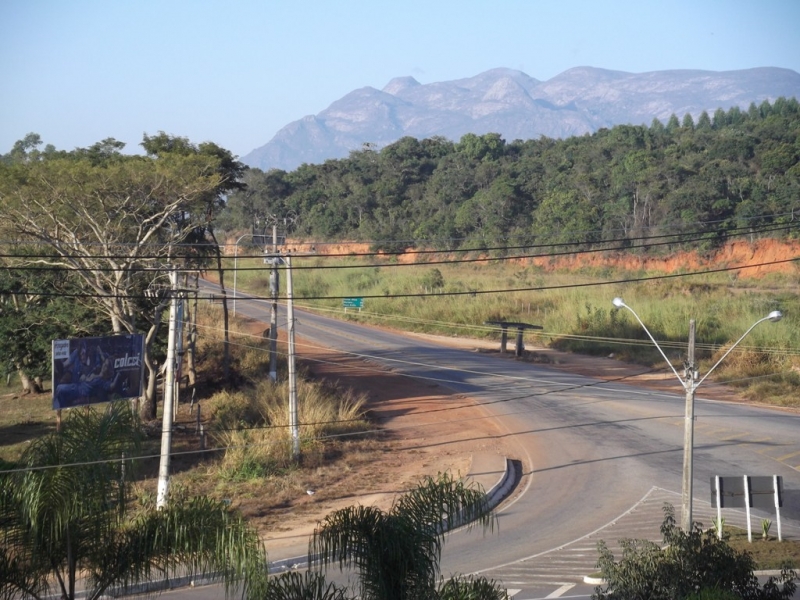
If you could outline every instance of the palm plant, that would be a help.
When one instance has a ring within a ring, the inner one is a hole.
[[[493,581],[482,576],[456,576],[442,582],[438,591],[437,600],[509,600],[507,591]]]
[[[333,583],[327,582],[323,574],[312,571],[308,571],[303,574],[293,571],[289,571],[278,576],[271,578],[266,593],[261,600],[350,600],[346,588],[342,588]]]
[[[177,575],[207,575],[224,581],[229,592],[237,586],[250,596],[264,596],[267,570],[266,553],[255,532],[223,504],[206,498],[182,499],[171,503],[164,509],[147,508],[132,516],[122,457],[135,455],[138,445],[138,423],[128,404],[112,403],[106,411],[71,410],[61,430],[35,440],[23,455],[20,468],[0,474],[0,598],[44,598],[56,589],[61,598],[74,599],[81,586],[87,600],[93,600],[111,589],[122,593],[139,584]]]
[[[330,513],[316,528],[309,543],[309,561],[317,560],[324,566],[337,562],[340,568],[354,568],[359,576],[360,598],[382,600],[424,599],[438,597],[436,586],[444,537],[447,530],[465,523],[479,523],[485,530],[493,527],[494,519],[486,494],[477,486],[468,485],[448,474],[440,474],[437,478],[426,477],[413,489],[399,498],[388,512],[375,507],[353,506]]]

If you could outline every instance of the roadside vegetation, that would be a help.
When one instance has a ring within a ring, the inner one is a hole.
[[[630,313],[614,308],[612,298],[620,296],[635,309],[679,373],[686,356],[689,320],[697,320],[696,355],[702,376],[755,321],[778,309],[785,315],[780,322],[760,324],[713,372],[711,380],[729,384],[750,401],[788,407],[800,407],[800,269],[753,278],[722,273],[680,278],[663,278],[664,272],[631,272],[619,266],[582,271],[547,269],[517,261],[434,264],[400,264],[394,257],[297,257],[293,260],[295,304],[342,318],[424,333],[499,340],[499,328],[484,324],[488,321],[523,322],[542,326],[543,330],[526,330],[524,338],[529,357],[540,347],[599,356],[610,356],[669,373],[662,356]],[[261,297],[269,294],[257,262],[249,259],[239,260],[241,287]],[[364,297],[364,309],[358,310],[342,308],[342,297]],[[515,330],[509,329],[509,349],[513,352]],[[504,293],[487,293],[493,290],[526,289]],[[319,296],[335,297],[327,301]]]
[[[593,599],[638,600],[644,598],[652,600],[719,600],[734,599],[757,600],[781,600],[791,598],[796,590],[796,554],[776,567],[779,575],[769,575],[762,584],[754,573],[760,566],[751,551],[730,543],[730,536],[724,533],[721,540],[713,529],[703,530],[696,522],[691,531],[685,532],[676,525],[673,507],[668,505],[664,507],[665,517],[661,527],[663,542],[658,544],[645,540],[621,540],[622,556],[617,559],[602,540],[598,545],[600,575],[605,582],[594,590]]]

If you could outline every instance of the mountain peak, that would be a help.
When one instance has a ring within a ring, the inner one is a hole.
[[[304,162],[323,162],[328,159],[342,158],[367,143],[379,149],[405,136],[412,136],[420,139],[441,136],[457,141],[465,134],[498,133],[506,139],[561,138],[588,133],[622,124],[648,125],[656,118],[665,123],[673,113],[680,118],[689,113],[696,118],[704,111],[727,110],[735,106],[745,110],[752,104],[783,97],[800,99],[800,74],[792,70],[767,67],[731,71],[673,70],[632,73],[579,65],[545,81],[539,81],[518,70],[503,68],[491,69],[472,77],[450,81],[421,84],[411,76],[393,78],[381,91],[367,86],[350,92],[316,115],[290,123],[279,131],[270,142],[241,158],[245,164],[267,170],[274,168],[293,170]]]
[[[383,92],[393,95],[398,95],[403,92],[421,85],[413,76],[406,76],[404,77],[398,77],[394,78],[383,88]]]

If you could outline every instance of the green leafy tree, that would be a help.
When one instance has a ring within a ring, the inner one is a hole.
[[[399,498],[388,512],[375,507],[353,506],[331,513],[315,529],[309,545],[309,561],[316,560],[325,566],[336,563],[342,568],[354,568],[359,576],[359,597],[368,600],[416,600],[437,597],[437,580],[445,532],[451,526],[466,523],[478,523],[485,529],[490,528],[494,522],[487,497],[482,490],[464,483],[447,474],[441,474],[436,478],[427,477],[416,487]]]
[[[51,253],[29,260],[19,256],[18,264],[70,270],[81,284],[83,293],[92,297],[97,311],[106,315],[114,333],[136,333],[149,326],[144,360],[148,370],[148,383],[143,413],[150,416],[155,415],[155,384],[157,369],[151,358],[151,348],[165,303],[143,301],[145,289],[158,282],[159,271],[178,257],[187,262],[203,245],[185,245],[199,240],[206,228],[201,224],[213,215],[219,194],[232,184],[226,182],[232,168],[225,167],[230,157],[213,145],[196,152],[163,151],[159,146],[149,157],[121,155],[121,143],[109,138],[89,149],[0,163],[0,200],[4,206],[6,221],[3,227],[17,239],[47,247]]]
[[[784,569],[779,578],[771,577],[762,587],[754,573],[755,565],[750,554],[735,551],[711,529],[704,531],[699,523],[694,523],[691,532],[685,532],[676,525],[673,506],[665,505],[665,518],[661,527],[663,542],[660,546],[647,540],[621,540],[623,552],[621,560],[617,562],[603,540],[598,545],[599,554],[598,567],[606,584],[596,588],[593,598],[597,600],[611,599],[618,600],[682,600],[693,597],[700,592],[729,592],[745,600],[785,600],[792,597],[796,588],[796,574],[792,570]]]
[[[88,335],[101,335],[104,331],[104,325],[96,312],[91,307],[59,294],[69,294],[79,291],[70,272],[48,267],[33,269],[15,266],[14,261],[5,258],[0,260],[0,354],[6,362],[0,368],[5,369],[5,375],[16,372],[25,393],[42,393],[42,381],[47,379],[51,371],[51,340]],[[22,255],[36,251],[24,246],[17,246],[15,252]]]
[[[73,600],[83,588],[89,600],[109,592],[124,593],[136,585],[166,577],[188,574],[205,575],[224,581],[229,592],[237,586],[250,597],[263,597],[267,579],[266,553],[255,532],[223,504],[203,497],[176,500],[160,511],[151,506],[132,514],[130,486],[125,477],[125,466],[121,458],[137,454],[137,422],[127,403],[117,402],[104,411],[71,411],[60,432],[55,432],[35,440],[23,455],[18,469],[0,473],[0,598],[44,598],[56,591],[61,598]]]
[[[242,178],[247,169],[232,153],[212,142],[204,142],[194,146],[187,138],[167,135],[163,131],[154,136],[145,135],[141,144],[149,156],[157,158],[158,162],[178,159],[185,160],[207,160],[215,177],[215,185],[188,198],[182,210],[170,215],[169,228],[180,232],[179,247],[170,249],[174,256],[180,259],[186,267],[205,269],[213,258],[216,264],[218,280],[222,294],[224,341],[223,378],[228,381],[230,374],[229,317],[221,248],[215,234],[215,219],[224,206],[226,196],[231,192],[244,190],[246,186]],[[152,389],[148,387],[148,400],[143,411],[151,418],[156,418],[156,410],[151,393]],[[151,371],[150,382],[155,381]]]

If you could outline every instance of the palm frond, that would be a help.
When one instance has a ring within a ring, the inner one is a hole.
[[[267,591],[261,600],[348,600],[346,588],[341,588],[332,583],[327,582],[323,574],[311,571],[302,574],[295,572],[287,572],[271,579]]]
[[[107,560],[98,565],[92,579],[94,589],[105,588],[112,585],[124,591],[137,584],[151,580],[154,576],[201,575],[224,582],[228,594],[238,585],[244,594],[264,591],[268,572],[266,551],[256,532],[250,528],[241,516],[233,512],[223,503],[204,497],[197,497],[177,501],[158,511],[147,511],[119,532],[107,554]]]
[[[34,596],[49,592],[54,579],[59,585],[61,595],[72,597],[79,572],[88,573],[88,598],[96,597],[109,588],[127,589],[134,584],[179,573],[214,574],[225,583],[228,591],[236,587],[255,599],[266,592],[267,573],[266,552],[256,533],[235,513],[222,504],[203,498],[175,502],[162,511],[151,510],[130,521],[126,514],[126,487],[122,479],[121,457],[136,454],[139,442],[137,417],[126,403],[113,403],[105,410],[71,411],[60,432],[38,438],[21,457],[23,469],[0,478],[0,522],[4,553],[0,558],[1,574],[1,597]]]
[[[436,478],[427,476],[414,488],[399,498],[392,509],[392,513],[405,515],[421,527],[431,527],[446,530],[465,524],[473,525],[478,524],[487,529],[492,529],[495,523],[487,496],[478,484],[468,484],[448,473],[439,473]]]
[[[426,478],[415,488],[398,499],[388,513],[374,507],[353,506],[331,513],[316,527],[309,544],[309,560],[316,558],[323,565],[338,563],[339,568],[354,568],[359,574],[361,598],[421,599],[434,596],[445,531],[450,527],[475,520],[486,528],[493,526],[493,519],[486,496],[479,488],[466,485],[447,474],[441,474],[436,478]]]

